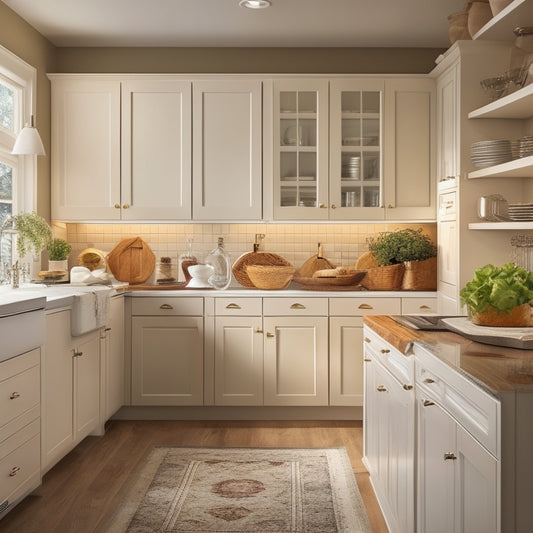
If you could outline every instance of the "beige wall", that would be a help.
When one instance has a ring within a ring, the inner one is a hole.
[[[435,60],[443,50],[439,49],[408,48],[153,48],[58,48],[57,53],[57,72],[113,72],[186,73],[373,73],[377,74],[394,73],[428,73],[435,65]]]
[[[56,48],[46,39],[4,4],[0,1],[0,44],[32,66],[37,69],[37,106],[35,118],[47,155],[38,157],[37,212],[48,219],[50,214],[50,84],[45,74],[55,70]]]

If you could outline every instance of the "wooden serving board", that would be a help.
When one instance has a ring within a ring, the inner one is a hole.
[[[138,284],[146,282],[153,272],[155,268],[155,256],[148,244],[139,237],[124,239],[107,255],[107,263],[110,270],[117,280],[134,284]]]

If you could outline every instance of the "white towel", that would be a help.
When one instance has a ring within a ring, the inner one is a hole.
[[[93,287],[86,291],[80,292],[74,295],[74,300],[71,313],[71,332],[73,336],[78,336],[94,330],[106,325],[109,319],[109,299],[113,290],[108,287]]]

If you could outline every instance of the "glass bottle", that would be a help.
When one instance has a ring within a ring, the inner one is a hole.
[[[218,246],[212,250],[208,255],[206,259],[206,263],[214,267],[214,273],[209,278],[209,283],[216,289],[226,289],[229,285],[231,281],[231,272],[230,259],[228,254],[224,248],[224,242],[222,237],[218,237]]]
[[[192,276],[189,274],[188,268],[189,266],[197,264],[198,262],[192,251],[192,245],[193,239],[189,238],[187,241],[187,251],[181,254],[178,260],[179,264],[178,269],[178,281],[182,281],[189,282]]]

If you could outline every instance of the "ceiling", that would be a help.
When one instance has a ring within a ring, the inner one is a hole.
[[[447,15],[463,9],[465,0],[273,0],[268,9],[252,10],[239,7],[238,0],[1,0],[58,47],[137,47],[414,47],[445,48],[449,47]]]

